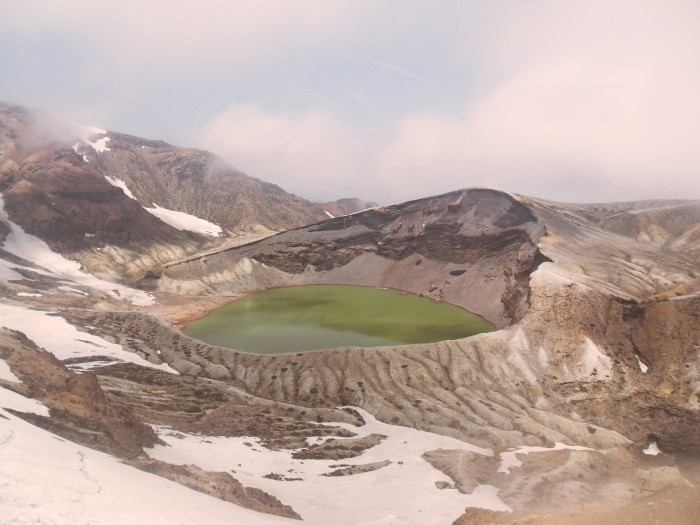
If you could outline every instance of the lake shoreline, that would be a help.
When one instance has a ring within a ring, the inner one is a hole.
[[[180,308],[162,308],[186,335],[213,345],[226,347],[251,353],[270,353],[308,351],[349,346],[365,347],[399,346],[460,339],[496,329],[495,325],[477,314],[455,305],[425,296],[391,288],[325,284],[272,288],[255,293],[210,297],[196,302],[184,311]]]
[[[200,296],[186,296],[174,294],[158,294],[156,304],[146,309],[150,313],[162,316],[180,330],[182,330],[190,323],[206,316],[218,309],[243,298],[248,294],[241,293],[235,294]]]

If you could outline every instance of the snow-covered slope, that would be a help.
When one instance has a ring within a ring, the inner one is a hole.
[[[154,204],[154,207],[144,207],[144,209],[168,224],[180,230],[186,230],[211,236],[219,236],[222,232],[222,228],[213,223],[186,213],[167,209]]]
[[[211,236],[217,236],[221,235],[223,231],[220,226],[213,223],[186,213],[167,209],[154,204],[153,207],[144,207],[144,209],[164,222],[174,227],[179,230],[185,230]],[[137,200],[131,191],[123,180],[108,176],[104,178],[113,186],[121,188],[128,197],[134,200]]]
[[[5,280],[21,278],[16,270],[20,269],[29,270],[55,279],[96,289],[116,299],[126,300],[136,305],[146,306],[154,303],[154,298],[146,292],[115,283],[102,280],[84,271],[79,263],[67,259],[54,251],[42,240],[25,232],[20,226],[10,221],[4,210],[4,201],[0,195],[0,221],[4,222],[9,231],[4,241],[0,243],[0,247],[11,254],[34,264],[41,268],[29,268],[0,259],[0,278]]]
[[[82,333],[55,312],[40,311],[17,305],[0,304],[0,327],[20,331],[40,347],[45,349],[61,360],[80,358],[85,358],[80,365],[72,365],[74,369],[88,369],[99,364],[113,364],[112,360],[119,362],[127,362],[177,373],[167,365],[151,363],[131,352],[125,351],[121,345],[111,343],[86,331]]]
[[[167,444],[148,451],[151,457],[177,464],[194,464],[206,470],[231,470],[238,479],[246,485],[260,488],[292,506],[307,523],[318,525],[332,523],[340,525],[371,524],[403,524],[438,525],[450,523],[468,506],[501,511],[511,511],[497,496],[498,488],[481,484],[470,494],[464,494],[451,487],[451,480],[422,458],[423,454],[436,449],[469,451],[479,455],[493,456],[493,451],[476,447],[455,439],[406,427],[381,423],[364,410],[353,407],[367,423],[359,428],[347,424],[331,423],[358,434],[359,438],[373,434],[387,437],[382,442],[351,459],[335,460],[293,459],[293,451],[267,449],[254,438],[242,437],[233,438],[190,435],[158,428],[159,435]],[[336,473],[350,467],[370,464],[387,464],[376,470],[353,475],[343,476]]]
[[[200,493],[168,480],[125,465],[113,457],[70,442],[26,422],[0,408],[0,522],[4,525],[37,523],[49,525],[189,525],[195,523],[218,525],[244,524],[275,525],[299,523],[288,519],[254,512]]]

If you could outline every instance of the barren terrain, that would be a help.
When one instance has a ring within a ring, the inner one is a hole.
[[[5,109],[0,177],[0,454],[0,471],[14,481],[0,492],[0,509],[21,524],[53,514],[57,523],[74,523],[82,507],[93,518],[114,504],[106,487],[127,495],[129,471],[113,457],[140,471],[138,479],[199,509],[203,495],[212,500],[212,524],[229,513],[246,522],[280,523],[299,518],[314,523],[626,523],[695,523],[700,433],[700,201],[667,201],[597,204],[564,204],[484,189],[467,190],[355,213],[342,202],[332,209],[343,217],[309,216],[303,202],[285,198],[285,203],[316,224],[295,223],[275,202],[276,190],[234,173],[235,187],[268,189],[251,193],[250,209],[284,212],[273,220],[251,211],[246,222],[226,215],[227,196],[214,194],[210,210],[202,192],[229,172],[202,167],[208,155],[100,130],[78,139],[78,146],[26,139],[32,129],[22,111]],[[398,288],[462,306],[492,321],[500,330],[460,340],[382,348],[341,348],[277,355],[246,354],[187,338],[177,327],[247,293],[272,287],[327,283]],[[35,478],[30,455],[53,449],[64,465]],[[178,229],[153,215],[153,203],[188,216],[166,215],[195,230]],[[56,478],[64,474],[81,492],[58,497]],[[187,180],[205,175],[196,200]],[[187,497],[175,483],[204,494]],[[36,483],[48,496],[44,502],[34,496]],[[86,490],[69,472],[100,491]],[[222,236],[203,233],[220,224]],[[409,502],[394,509],[392,500]]]

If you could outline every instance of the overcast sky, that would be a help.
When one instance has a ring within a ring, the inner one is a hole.
[[[421,0],[121,0],[117,2],[65,0],[0,0],[0,100],[28,105],[71,120],[177,144],[209,149],[243,171],[315,201],[353,196],[389,203],[472,186],[489,187],[561,201],[606,201],[657,198],[700,198],[700,3],[696,0],[448,0],[432,2]]]

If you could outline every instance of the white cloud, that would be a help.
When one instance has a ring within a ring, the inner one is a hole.
[[[415,184],[437,179],[441,190],[468,185],[485,185],[556,198],[595,200],[700,195],[700,152],[694,144],[700,133],[700,105],[687,89],[700,89],[700,83],[683,86],[669,83],[659,70],[646,64],[615,68],[569,63],[560,63],[526,70],[505,82],[482,99],[475,102],[459,117],[442,114],[416,114],[408,116],[398,123],[395,137],[384,150],[378,162],[378,168],[387,178],[392,173],[400,173]]]
[[[370,133],[349,125],[329,113],[310,110],[293,118],[257,110],[244,123],[239,114],[235,138],[246,146],[228,147],[228,159],[249,171],[290,186],[291,181],[277,174],[286,172],[294,177],[296,193],[306,194],[321,181],[338,190],[338,197],[347,192],[390,201],[416,197],[468,186],[486,186],[562,200],[611,200],[645,198],[700,197],[700,97],[700,68],[700,35],[693,26],[700,9],[694,2],[681,1],[665,3],[623,0],[615,3],[595,1],[585,3],[538,1],[519,6],[496,4],[484,18],[487,27],[463,38],[453,34],[451,52],[455,61],[471,62],[479,76],[478,95],[466,96],[462,111],[412,111]],[[358,186],[346,190],[353,173]],[[219,152],[217,143],[208,141],[208,146]]]
[[[693,26],[700,9],[695,3],[681,1],[663,5],[655,2],[538,2],[513,10],[492,26],[492,33],[482,41],[494,52],[482,54],[494,62],[483,66],[484,78],[491,78],[480,96],[470,101],[462,114],[416,113],[404,117],[396,126],[396,134],[378,159],[378,169],[384,178],[399,172],[421,192],[433,178],[442,190],[467,185],[483,185],[563,200],[609,200],[614,199],[700,197],[700,149],[696,146],[700,137],[700,70],[693,65],[700,59],[700,35]]]
[[[209,62],[214,68],[218,59],[229,65],[237,63],[254,63],[292,47],[298,52],[317,46],[320,39],[328,43],[345,35],[350,22],[366,9],[366,0],[339,0],[332,2],[321,0],[296,0],[292,2],[269,0],[240,0],[225,2],[214,0],[201,0],[194,2],[187,0],[147,0],[106,3],[102,2],[35,0],[28,2],[13,2],[4,6],[0,28],[7,33],[26,37],[63,34],[95,46],[95,52],[112,67],[148,68],[165,72],[197,62]]]
[[[15,93],[31,92],[34,100],[67,100],[63,107],[82,108],[101,117],[95,123],[112,128],[109,117],[136,122],[130,132],[156,128],[154,137],[210,149],[249,174],[276,183],[298,194],[318,199],[353,195],[390,202],[477,184],[560,200],[599,200],[656,197],[700,197],[700,67],[699,4],[693,0],[589,0],[534,0],[526,2],[445,1],[439,9],[420,1],[301,0],[294,2],[258,0],[90,3],[72,0],[61,1],[8,2],[0,19],[0,43],[54,43],[69,37],[85,56],[58,48],[55,63],[70,62],[74,68],[62,76],[48,77],[27,90],[8,77]],[[41,59],[28,68],[51,71]],[[32,55],[31,49],[18,44],[17,49]]]
[[[328,110],[318,109],[294,113],[275,113],[250,104],[232,105],[191,135],[191,140],[222,156],[237,168],[258,178],[278,184],[288,191],[319,200],[337,198],[358,191],[355,177],[361,172],[364,164],[363,148],[353,130],[339,120]]]
[[[371,143],[378,135],[362,133],[325,110],[312,110],[294,115],[276,114],[253,106],[234,106],[211,121],[201,132],[198,143],[225,156],[230,162],[252,174],[277,183],[301,195],[316,196],[321,186],[327,199],[347,195],[367,196],[388,202],[417,197],[469,186],[485,186],[561,200],[613,200],[643,198],[672,198],[700,196],[700,151],[696,145],[700,132],[700,100],[693,94],[700,91],[700,83],[693,75],[671,70],[666,61],[640,60],[622,65],[586,61],[533,64],[507,79],[456,116],[443,112],[416,112],[403,117],[386,131],[390,138],[379,145]]]

